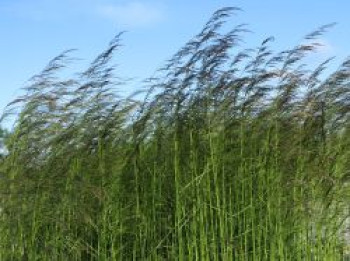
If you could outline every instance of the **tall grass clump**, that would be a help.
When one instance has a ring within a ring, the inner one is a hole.
[[[350,60],[346,59],[330,76],[324,73],[332,59],[328,59],[314,69],[304,63],[306,56],[317,51],[318,43],[317,38],[330,26],[324,26],[305,37],[303,43],[281,52],[275,52],[269,47],[273,38],[265,39],[257,48],[242,48],[242,38],[248,30],[244,24],[232,28],[226,22],[238,8],[223,8],[214,13],[201,32],[187,43],[135,94],[127,97],[118,95],[118,89],[126,85],[117,75],[111,61],[120,44],[120,35],[116,36],[105,50],[82,72],[68,78],[61,72],[71,61],[71,51],[67,51],[53,59],[43,71],[32,78],[23,95],[9,105],[7,113],[16,113],[17,119],[8,144],[9,155],[0,163],[1,184],[0,260],[344,260],[349,252],[347,229],[350,163]]]

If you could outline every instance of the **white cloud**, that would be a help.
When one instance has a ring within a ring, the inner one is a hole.
[[[130,27],[136,27],[152,25],[157,23],[161,21],[164,17],[163,9],[159,5],[155,5],[147,4],[137,1],[133,2],[129,2],[124,4],[116,5],[117,4],[103,5],[98,7],[98,14],[103,17],[109,19],[115,23],[119,25]]]

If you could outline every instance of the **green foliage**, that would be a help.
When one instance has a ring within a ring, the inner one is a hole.
[[[0,128],[0,138],[4,138],[6,135],[6,131],[4,129]]]
[[[0,127],[0,159],[1,161],[6,154],[7,154],[6,143],[8,142],[10,134],[7,130]]]
[[[257,49],[240,49],[241,38],[247,30],[242,24],[226,32],[224,22],[237,8],[225,8],[215,12],[202,31],[175,54],[141,92],[145,98],[142,102],[135,98],[138,93],[129,97],[118,96],[115,88],[123,86],[114,75],[114,67],[109,64],[115,51],[119,46],[120,34],[113,39],[107,49],[92,62],[88,69],[73,78],[61,79],[58,74],[70,60],[68,51],[54,58],[40,74],[34,76],[24,95],[10,104],[9,109],[18,109],[18,119],[9,143],[10,154],[0,165],[3,175],[1,182],[0,260],[340,260],[346,256],[348,242],[344,242],[345,220],[348,216],[350,153],[349,116],[350,84],[350,60],[345,60],[338,70],[326,77],[323,72],[329,61],[312,70],[303,67],[303,58],[318,48],[316,37],[328,27],[323,27],[305,37],[306,43],[276,54],[268,47],[273,38],[267,38]]]

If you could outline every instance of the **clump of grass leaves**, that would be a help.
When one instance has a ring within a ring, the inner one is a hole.
[[[273,38],[265,39],[258,48],[242,49],[242,38],[247,31],[245,24],[231,28],[226,22],[238,8],[223,8],[214,13],[201,32],[186,44],[135,94],[127,97],[118,94],[118,88],[128,85],[117,77],[111,61],[120,44],[120,34],[113,39],[106,50],[99,55],[86,70],[69,78],[60,73],[71,61],[71,51],[67,51],[53,59],[43,71],[32,78],[23,95],[9,104],[6,114],[16,113],[17,117],[14,130],[8,142],[9,155],[1,161],[0,260],[342,260],[347,254],[346,222],[349,213],[350,127],[350,60],[346,59],[330,76],[324,72],[331,60],[327,60],[312,70],[304,64],[305,57],[316,51],[319,45],[317,39],[330,26],[324,26],[306,36],[302,44],[281,52],[275,52],[269,47]]]

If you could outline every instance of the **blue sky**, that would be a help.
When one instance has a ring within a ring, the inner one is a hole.
[[[123,45],[116,58],[120,76],[136,78],[133,85],[124,88],[132,88],[145,77],[151,76],[153,72],[183,44],[200,30],[212,13],[219,8],[227,6],[241,7],[244,11],[239,13],[232,19],[232,25],[246,23],[253,32],[245,37],[246,47],[256,47],[264,38],[275,36],[274,48],[285,49],[299,43],[303,36],[319,26],[337,21],[336,26],[319,41],[324,44],[316,60],[324,59],[330,56],[336,56],[338,62],[350,54],[349,36],[350,28],[350,1],[284,0],[266,0],[262,1],[254,0],[153,0],[49,0],[0,0],[0,114],[6,104],[20,94],[19,89],[25,86],[27,80],[42,69],[49,60],[64,50],[72,48],[79,49],[73,54],[87,63],[103,50],[116,33],[125,30],[129,31],[123,37]]]

